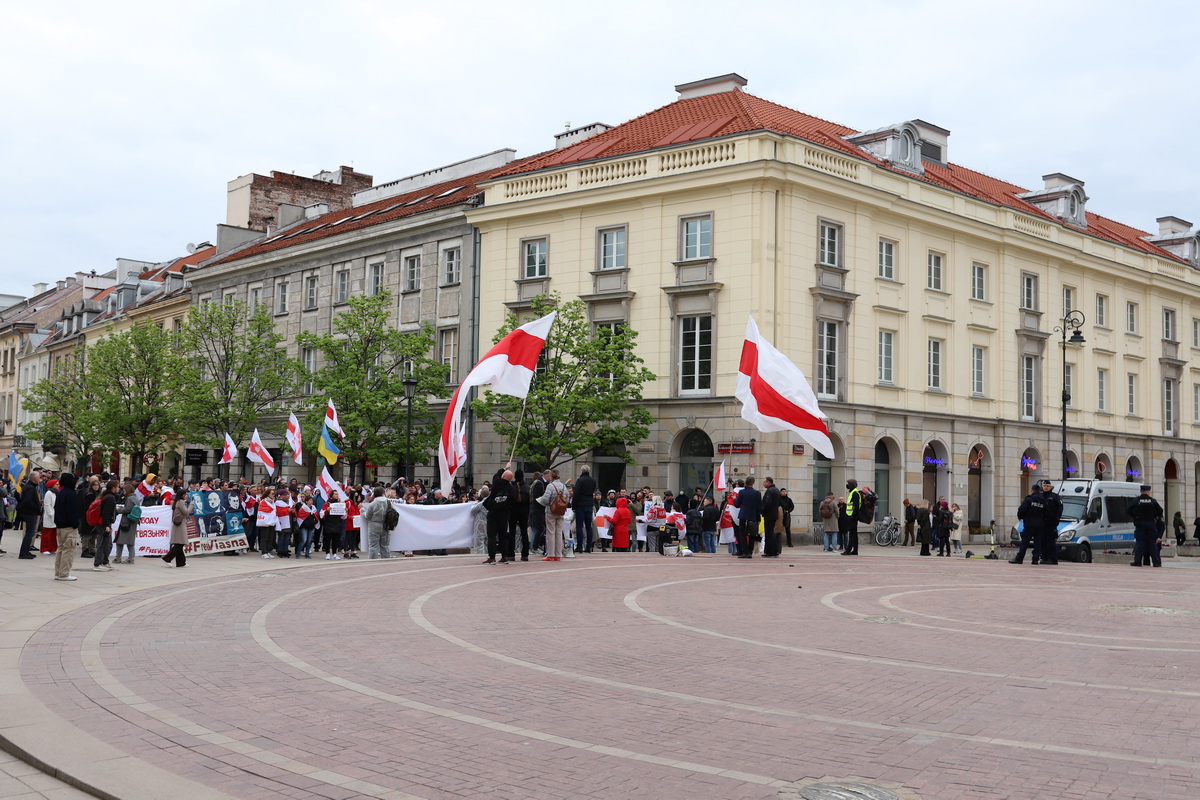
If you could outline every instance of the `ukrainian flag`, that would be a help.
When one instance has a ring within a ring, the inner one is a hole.
[[[8,471],[14,482],[17,492],[20,492],[22,483],[26,476],[28,470],[29,464],[28,460],[22,457],[14,450],[10,454],[8,461]]]
[[[327,425],[323,425],[320,438],[317,447],[317,451],[325,459],[328,464],[336,464],[338,458],[341,454],[341,450],[334,443]]]

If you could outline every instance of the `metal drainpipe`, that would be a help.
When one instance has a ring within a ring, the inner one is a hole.
[[[481,233],[478,227],[473,226],[472,279],[472,303],[470,341],[470,357],[468,363],[475,365],[478,360],[478,353],[480,329],[480,265]],[[472,471],[474,468],[475,442],[474,431],[474,414],[470,404],[471,395],[467,402],[467,420],[466,424],[467,446],[467,463]],[[449,492],[450,487],[442,487],[444,492]],[[463,481],[464,485],[474,481]]]

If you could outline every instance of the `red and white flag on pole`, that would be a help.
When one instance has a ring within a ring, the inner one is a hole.
[[[348,496],[330,474],[327,467],[323,467],[321,474],[318,477],[318,489],[327,501],[331,501],[336,496],[343,502],[348,501]]]
[[[302,437],[300,425],[294,413],[290,413],[289,420],[285,434],[286,441],[293,452],[293,457],[296,464],[302,464]]]
[[[553,312],[546,316],[528,323],[512,331],[491,348],[465,378],[455,392],[445,417],[439,444],[439,452],[441,488],[448,492],[455,474],[466,458],[465,436],[460,425],[461,412],[471,388],[489,384],[494,392],[522,398],[527,397],[536,365],[557,312]]]
[[[227,464],[232,462],[237,453],[237,449],[236,445],[229,434],[225,433],[225,440],[221,457],[219,461],[220,464]]]
[[[344,438],[345,434],[340,424],[336,410],[332,400],[330,398],[326,411],[325,424],[330,431],[335,433],[340,437]]]
[[[726,488],[726,479],[725,462],[724,460],[719,464],[714,477],[714,490],[724,491]]]
[[[247,456],[249,460],[259,463],[267,470],[269,474],[272,474],[275,468],[275,461],[262,443],[257,429],[255,429],[252,436],[248,449]]]
[[[801,370],[761,336],[752,317],[749,317],[741,356],[735,396],[743,403],[741,416],[762,432],[790,430],[798,434],[816,450],[830,459],[836,456],[815,394]]]

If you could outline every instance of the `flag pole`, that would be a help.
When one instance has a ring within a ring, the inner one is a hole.
[[[527,394],[523,400],[521,412],[518,423],[516,434],[514,437],[512,449],[508,461],[510,466],[515,455],[515,451],[523,425],[523,421],[525,413],[528,396]]]

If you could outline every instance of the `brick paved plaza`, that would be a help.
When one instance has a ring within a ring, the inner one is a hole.
[[[1200,798],[1200,599],[1197,570],[1179,562],[1159,570],[1106,564],[1015,567],[1002,561],[920,558],[910,549],[864,547],[858,559],[798,547],[777,560],[594,553],[564,562],[481,566],[475,556],[325,563],[213,557],[192,559],[183,573],[150,559],[105,575],[78,566],[75,584],[50,581],[51,560],[0,559],[3,584],[4,747],[96,795],[124,798],[776,798],[816,796],[812,782],[879,787],[903,799]],[[53,787],[21,797],[78,797]]]

